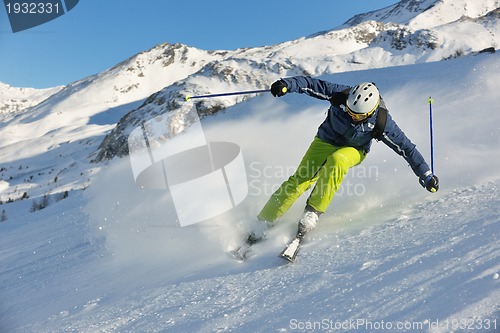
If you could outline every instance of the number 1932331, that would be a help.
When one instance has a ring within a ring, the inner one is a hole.
[[[42,14],[56,14],[63,13],[64,9],[63,10],[58,2],[52,3],[54,2],[6,2],[5,5],[8,14],[24,14],[28,15],[33,14],[31,15]]]

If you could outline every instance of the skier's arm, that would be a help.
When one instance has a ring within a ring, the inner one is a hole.
[[[404,133],[394,121],[388,113],[386,126],[383,134],[381,140],[388,146],[407,161],[414,172],[420,179],[424,179],[428,176],[432,175],[432,173],[424,158],[413,143],[408,139]]]
[[[286,92],[302,93],[323,100],[329,100],[332,94],[342,91],[350,87],[344,85],[333,83],[326,81],[309,77],[299,76],[284,78],[278,81],[283,82],[287,89]]]

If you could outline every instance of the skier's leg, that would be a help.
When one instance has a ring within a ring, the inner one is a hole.
[[[350,168],[359,164],[363,161],[366,155],[362,150],[359,150],[352,147],[343,147],[338,149],[329,156],[317,176],[316,184],[311,194],[308,199],[307,204],[310,210],[320,213],[325,212],[333,197],[338,190],[347,172]]]
[[[316,136],[299,165],[295,173],[279,187],[279,188],[270,198],[257,217],[263,221],[273,222],[287,211],[296,199],[310,187],[315,181],[316,175],[330,155],[338,148],[323,141]]]

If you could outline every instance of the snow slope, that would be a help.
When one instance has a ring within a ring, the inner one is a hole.
[[[240,264],[228,258],[223,252],[235,245],[248,221],[233,221],[231,216],[186,228],[176,228],[175,212],[168,192],[142,190],[135,185],[127,158],[113,160],[95,175],[88,174],[92,185],[35,213],[29,213],[24,200],[4,205],[9,219],[0,225],[0,332],[303,332],[334,331],[341,326],[345,332],[395,331],[400,332],[494,332],[499,330],[500,298],[500,245],[497,238],[500,228],[499,114],[493,106],[500,97],[497,87],[500,61],[498,54],[485,54],[440,62],[327,75],[322,78],[348,84],[369,80],[377,83],[394,118],[425,156],[429,156],[428,141],[428,96],[434,97],[436,173],[441,178],[441,190],[434,195],[423,190],[405,162],[381,143],[375,143],[371,153],[362,165],[352,170],[317,229],[312,232],[295,265],[283,265],[277,255],[292,234],[306,198],[301,198],[270,233],[269,241],[257,246],[248,262]],[[207,139],[235,142],[243,149],[251,193],[240,209],[251,219],[275,187],[292,172],[324,117],[326,103],[295,94],[278,99],[265,94],[239,103],[214,116],[205,118],[202,123]],[[78,178],[79,166],[67,172],[68,177]],[[31,158],[46,159],[42,153]]]

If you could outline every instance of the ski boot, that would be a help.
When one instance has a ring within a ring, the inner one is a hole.
[[[315,228],[319,219],[319,215],[320,213],[307,207],[303,214],[298,224],[298,228],[297,233],[295,237],[286,247],[279,256],[293,263],[296,258],[301,245],[305,234],[309,232]]]

